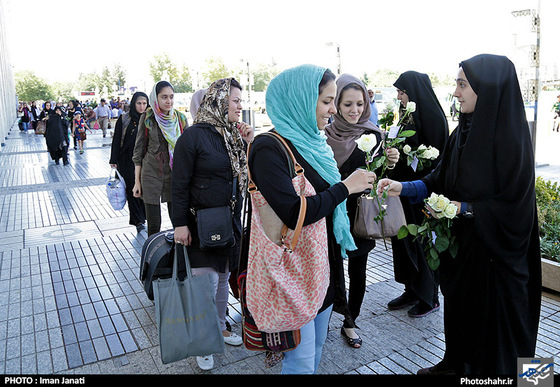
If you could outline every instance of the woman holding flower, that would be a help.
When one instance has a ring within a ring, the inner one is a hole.
[[[366,163],[366,152],[376,152],[375,158],[379,158],[385,150],[382,145],[384,134],[380,129],[369,120],[371,108],[366,87],[358,78],[348,74],[343,74],[336,80],[337,90],[335,104],[337,111],[332,122],[325,127],[327,142],[333,150],[339,171],[343,179],[359,168],[369,169]],[[351,347],[357,348],[361,346],[362,340],[355,330],[355,320],[359,315],[366,288],[366,267],[368,254],[375,246],[375,240],[359,238],[352,233],[357,249],[349,252],[348,271],[349,278],[348,307],[341,332]],[[356,193],[348,197],[347,204],[348,216],[350,220],[350,229],[352,230],[357,207],[357,199],[362,193]],[[386,149],[390,168],[395,165],[399,157],[398,149]]]
[[[409,71],[400,75],[394,85],[397,89],[400,102],[399,117],[403,117],[403,130],[411,130],[416,132],[413,136],[405,139],[403,150],[404,155],[397,164],[392,174],[392,178],[400,181],[417,180],[427,175],[433,168],[439,160],[439,151],[443,150],[444,145],[449,133],[446,116],[436,97],[430,80],[427,75],[413,71]],[[390,309],[399,309],[413,305],[408,314],[412,317],[422,317],[439,309],[438,288],[438,273],[431,270],[426,261],[425,245],[410,236],[403,239],[392,237],[393,262],[396,281],[404,285],[404,293],[387,304]],[[401,197],[401,201],[405,215],[408,224],[420,224],[423,218],[423,203],[415,203],[405,197]],[[407,163],[408,156],[415,152],[421,152],[430,158],[431,167],[418,168],[421,161],[417,157],[415,162],[411,164]],[[406,115],[407,107],[414,103],[415,107],[411,114]]]
[[[286,140],[297,161],[304,169],[306,178],[317,193],[305,198],[307,208],[303,226],[307,226],[326,219],[325,234],[329,246],[323,246],[328,252],[331,277],[326,296],[315,318],[301,328],[301,342],[296,349],[285,353],[283,361],[282,373],[315,373],[319,365],[323,345],[326,339],[329,321],[335,300],[335,285],[340,277],[337,271],[341,264],[342,254],[356,249],[350,230],[345,201],[349,195],[373,188],[375,173],[359,169],[342,181],[332,150],[328,145],[323,131],[331,116],[336,113],[335,101],[337,93],[334,73],[324,68],[310,65],[304,65],[286,70],[275,77],[269,84],[266,95],[267,111],[276,132]],[[290,229],[295,229],[300,209],[301,200],[292,183],[292,178],[285,151],[276,139],[266,136],[256,136],[247,159],[254,183],[277,215]]]
[[[454,220],[451,230],[458,245],[456,258],[444,253],[440,260],[441,288],[445,301],[444,321],[446,349],[444,358],[440,363],[418,373],[432,373],[453,372],[463,374],[516,374],[518,357],[534,357],[539,320],[541,293],[541,274],[540,251],[534,187],[534,161],[531,140],[517,76],[513,63],[507,57],[484,54],[461,62],[456,81],[457,85],[454,95],[461,104],[459,125],[448,139],[439,164],[428,176],[414,182],[380,181],[378,192],[385,190],[392,196],[400,195],[418,199],[427,197],[429,192],[436,192],[452,200],[461,216]]]

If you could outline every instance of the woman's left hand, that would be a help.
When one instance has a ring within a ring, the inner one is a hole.
[[[251,142],[254,136],[254,128],[253,128],[249,125],[243,122],[239,122],[238,124],[238,128],[242,137],[247,144]]]

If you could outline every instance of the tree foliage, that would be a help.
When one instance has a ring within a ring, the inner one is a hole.
[[[53,88],[43,79],[34,74],[32,71],[26,70],[24,71],[16,72],[14,75],[16,92],[20,101],[49,100],[54,98]]]

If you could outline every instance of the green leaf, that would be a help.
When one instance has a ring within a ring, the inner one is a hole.
[[[429,255],[430,255],[432,259],[435,259],[433,260],[439,259],[439,256],[436,250],[437,249],[431,248],[429,251]]]
[[[442,236],[440,236],[436,238],[435,242],[435,246],[438,252],[440,252],[440,253],[446,250],[449,246],[449,241],[446,237]]]
[[[406,227],[408,227],[408,231],[411,235],[416,236],[418,233],[418,226],[414,224],[411,224]]]
[[[407,237],[409,233],[407,226],[405,226],[403,225],[399,230],[397,235],[398,239],[403,239]]]
[[[456,243],[452,243],[449,248],[449,252],[452,257],[452,258],[456,258],[458,251],[458,244]]]
[[[434,259],[432,260],[428,260],[428,264],[430,268],[434,271],[438,269],[440,262],[440,260],[438,259]]]
[[[415,135],[416,131],[412,130],[406,130],[402,132],[397,136],[400,137],[411,137]]]

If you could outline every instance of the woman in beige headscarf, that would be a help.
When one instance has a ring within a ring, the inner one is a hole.
[[[342,179],[348,176],[357,169],[365,167],[366,154],[358,148],[356,141],[364,134],[375,134],[378,146],[383,142],[384,134],[378,127],[369,120],[371,109],[367,90],[363,82],[350,74],[343,74],[337,80],[337,95],[335,101],[337,112],[333,117],[333,122],[325,127],[327,142],[333,150]],[[368,240],[359,238],[353,235],[357,250],[348,251],[348,273],[349,277],[348,310],[344,311],[345,316],[341,333],[346,339],[349,346],[359,348],[363,341],[355,331],[356,326],[355,321],[359,315],[366,288],[366,265],[369,252],[375,247],[375,240]],[[362,194],[353,194],[348,197],[347,202],[348,215],[350,220],[350,226],[352,231],[357,205],[357,197]],[[394,165],[400,156],[397,149],[386,149],[390,165]],[[384,149],[380,146],[378,156],[382,155]]]

